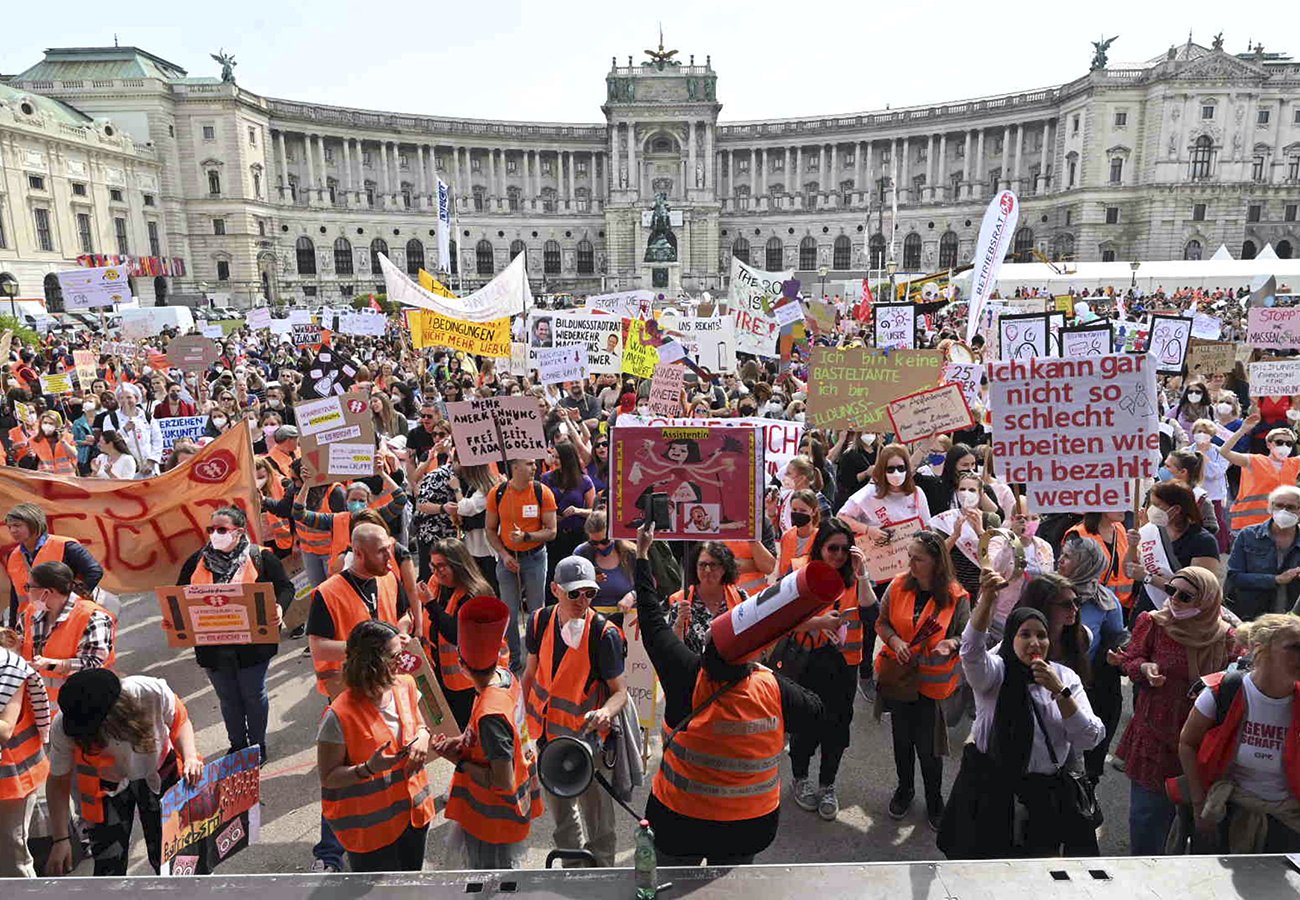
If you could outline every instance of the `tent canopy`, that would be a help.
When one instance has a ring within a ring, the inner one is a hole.
[[[1141,262],[1135,272],[1130,262],[1103,262],[1057,263],[1054,268],[1046,263],[1004,263],[998,273],[997,288],[1004,296],[1018,288],[1038,288],[1062,294],[1073,288],[1077,290],[1129,286],[1136,276],[1136,286],[1149,293],[1163,287],[1167,293],[1185,287],[1237,289],[1251,284],[1257,277],[1271,275],[1277,278],[1279,292],[1288,293],[1300,289],[1300,259],[1267,259],[1237,260],[1229,259],[1181,260]],[[962,289],[963,295],[968,296],[972,271],[966,271],[953,279]]]

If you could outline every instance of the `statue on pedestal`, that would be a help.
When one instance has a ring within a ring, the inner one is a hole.
[[[1107,65],[1109,48],[1118,37],[1118,35],[1111,38],[1101,40],[1096,42],[1092,42],[1094,49],[1094,55],[1090,65],[1090,71],[1104,70]]]
[[[211,58],[216,62],[221,65],[221,81],[224,83],[234,83],[235,79],[233,73],[233,69],[237,64],[233,54],[226,54],[223,47],[217,54],[210,54]]]
[[[666,193],[657,193],[650,225],[651,231],[644,258],[644,262],[678,262],[676,237],[671,230],[671,223]]]

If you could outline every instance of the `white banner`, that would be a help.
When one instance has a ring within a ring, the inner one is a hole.
[[[539,368],[539,350],[584,344],[587,349],[587,369],[592,374],[619,374],[622,370],[622,319],[610,315],[533,310],[528,317],[529,368]]]
[[[751,267],[733,256],[731,262],[729,304],[735,325],[736,350],[772,359],[780,354],[777,347],[780,327],[775,315],[765,311],[764,302],[770,310],[782,293],[782,283],[793,278],[793,270],[768,272]]]
[[[983,307],[995,287],[999,270],[1015,231],[1019,215],[1019,204],[1016,193],[1005,189],[992,199],[983,218],[973,260],[974,266],[969,303],[966,342],[971,342],[980,325],[979,318]]]
[[[526,252],[521,252],[502,272],[480,290],[462,298],[447,298],[426,291],[395,266],[384,254],[379,254],[388,299],[408,305],[431,310],[452,318],[479,323],[527,312],[534,304],[525,266]]]
[[[107,266],[92,268],[81,268],[58,272],[57,276],[63,297],[65,309],[70,311],[113,306],[117,303],[123,303],[130,299],[130,289],[128,280],[129,270],[126,266]]]
[[[648,319],[652,314],[654,292],[647,290],[633,290],[608,294],[590,296],[586,298],[585,307],[588,312],[598,312],[631,319]]]
[[[437,178],[437,200],[438,218],[437,241],[440,273],[449,273],[451,269],[450,248],[451,221],[450,210],[450,193],[447,185],[441,178]]]
[[[686,354],[694,364],[715,374],[735,372],[735,326],[733,317],[691,317],[679,315],[673,310],[666,310],[660,313],[658,320],[662,328],[685,348]],[[661,362],[665,355],[661,348]]]
[[[345,312],[338,315],[338,331],[344,334],[381,337],[385,334],[388,322],[387,315],[371,311],[369,312]]]

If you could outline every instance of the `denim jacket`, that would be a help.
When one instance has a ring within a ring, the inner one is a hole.
[[[1243,528],[1234,539],[1228,564],[1225,592],[1234,611],[1244,620],[1248,621],[1263,613],[1271,611],[1277,593],[1276,574],[1300,565],[1300,540],[1288,549],[1279,565],[1276,548],[1270,531],[1271,520]],[[1293,612],[1300,595],[1300,577],[1285,586],[1288,606]]]

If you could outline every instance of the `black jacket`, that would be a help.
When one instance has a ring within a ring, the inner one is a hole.
[[[195,647],[195,660],[204,669],[230,670],[258,665],[272,658],[278,652],[278,644],[249,644],[245,645],[214,645]],[[294,588],[279,559],[270,549],[258,546],[253,549],[251,557],[258,574],[257,581],[269,583],[274,587],[276,601],[282,609],[287,608],[294,595]],[[189,585],[201,555],[201,549],[189,557],[183,565],[177,583],[181,585]]]

